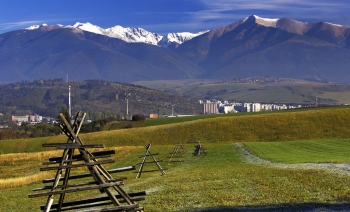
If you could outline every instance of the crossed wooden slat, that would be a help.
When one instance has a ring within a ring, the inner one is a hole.
[[[141,163],[140,162],[139,172],[138,170],[136,178],[140,178],[141,176],[142,171],[145,163],[155,163],[157,165],[158,169],[162,174],[163,175],[165,175],[164,169],[161,167],[159,163],[161,161],[157,161],[154,156],[155,155],[159,154],[158,153],[152,154],[150,151],[151,144],[147,145],[144,145],[144,146],[146,149],[145,155],[143,156],[139,156],[140,158],[142,157],[143,159]],[[152,156],[150,157],[154,160],[152,161],[146,161],[147,156]],[[156,170],[150,170],[153,171],[158,171]]]
[[[35,190],[42,190],[49,189],[49,192],[39,193],[29,195],[30,198],[44,196],[48,196],[46,204],[40,208],[44,211],[47,212],[52,208],[56,211],[68,210],[113,204],[113,207],[102,209],[95,209],[89,211],[143,211],[143,208],[139,207],[135,202],[144,199],[145,192],[133,193],[129,195],[121,188],[123,178],[114,179],[109,173],[113,173],[130,170],[134,170],[136,167],[128,167],[117,169],[107,171],[101,164],[114,163],[114,160],[109,160],[97,161],[98,158],[110,157],[110,154],[114,154],[113,150],[90,153],[86,148],[103,148],[105,145],[83,145],[79,135],[80,130],[86,113],[82,115],[79,111],[72,125],[70,125],[62,113],[59,114],[61,121],[58,125],[62,131],[68,138],[67,143],[43,144],[43,147],[56,147],[56,149],[63,149],[62,157],[49,158],[49,162],[44,162],[43,165],[58,164],[58,166],[41,168],[40,171],[57,170],[55,178],[42,180],[44,183],[53,182],[52,186],[47,186]],[[92,190],[97,188],[101,192],[107,194],[107,197],[67,202],[63,202],[66,194],[75,192]],[[68,180],[73,179],[82,178],[92,176],[93,182],[82,183],[78,184],[68,185]],[[70,176],[71,168],[87,167],[90,173]],[[58,203],[53,205],[54,195],[59,195]],[[84,163],[76,164],[72,163],[78,161],[84,161]],[[75,150],[79,150],[79,155],[74,155]],[[113,188],[118,194],[117,196],[113,192]],[[58,185],[60,181],[62,184]],[[120,203],[127,203],[123,205]]]
[[[184,146],[181,141],[180,141],[176,147],[174,148],[172,154],[171,152],[171,156],[168,162],[168,164],[171,162],[174,156],[177,156],[178,160],[176,161],[172,161],[174,162],[178,162],[182,163],[180,155],[180,151],[182,151],[183,154],[187,152],[186,151],[184,147]]]

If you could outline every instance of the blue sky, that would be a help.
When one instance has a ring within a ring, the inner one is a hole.
[[[72,25],[77,22],[89,22],[104,28],[112,27],[116,25],[120,25],[124,27],[140,27],[152,32],[163,34],[170,32],[196,32],[208,29],[214,29],[234,22],[254,14],[262,17],[271,18],[288,17],[299,21],[312,22],[324,21],[343,25],[350,26],[350,0],[31,0],[4,0],[0,2],[0,33],[11,31],[28,27],[32,25],[47,24],[55,24]]]

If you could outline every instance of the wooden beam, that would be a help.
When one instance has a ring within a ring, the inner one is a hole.
[[[78,209],[87,208],[91,208],[98,207],[106,205],[110,205],[113,203],[109,201],[108,202],[92,203],[93,204],[80,205],[67,207],[61,208],[60,212],[61,211],[76,211]],[[146,199],[143,197],[137,197],[135,198],[131,198],[131,201],[141,201]],[[132,211],[143,211],[143,208],[136,208],[138,207],[134,208],[133,207]],[[120,201],[121,203],[125,203],[126,201],[122,199]],[[117,210],[118,209],[115,209],[111,211],[121,211],[121,209]],[[123,212],[126,210],[122,210]],[[85,209],[84,211],[86,211]]]
[[[68,143],[66,144],[57,145],[56,148],[57,149],[70,149],[91,148],[104,148],[104,145],[102,144],[97,144],[85,145],[81,145],[77,143]]]
[[[69,143],[46,143],[42,144],[42,147],[55,147],[58,149],[77,148],[104,148],[104,145],[102,144],[96,144],[86,145],[82,145],[76,142],[71,142]]]
[[[87,163],[77,164],[71,165],[67,165],[51,167],[40,168],[40,171],[43,171],[56,170],[70,168],[75,168],[87,166],[92,166],[100,164],[113,163],[116,161],[114,160],[110,159],[112,160],[99,161]]]
[[[97,182],[87,182],[87,183],[71,184],[65,186],[59,185],[55,187],[57,188],[65,188],[76,187],[90,185],[95,185],[99,183]],[[117,178],[119,179],[114,179],[108,180],[107,179],[108,183],[117,182],[121,182],[119,183],[123,184],[123,179]],[[52,189],[52,186],[46,186],[42,188],[37,188],[33,189],[33,191],[37,191],[41,190]]]
[[[42,147],[56,147],[57,145],[61,145],[66,143],[44,143],[43,142]]]
[[[115,169],[107,170],[107,172],[112,173],[116,173],[126,171],[135,170],[135,166],[131,166],[127,167],[119,168]],[[78,179],[87,177],[91,177],[91,173],[84,173],[86,174],[75,175],[69,176],[69,179]],[[54,182],[55,178],[49,178],[51,179],[45,179],[41,181],[44,183],[49,183]],[[62,178],[64,177],[60,178],[60,181],[64,179]]]
[[[127,167],[119,168],[108,170],[107,171],[107,172],[112,173],[116,173],[126,171],[135,170],[135,166],[129,166]]]
[[[43,162],[42,165],[50,165],[60,163],[62,162],[62,160],[59,160],[55,161]],[[64,163],[71,162],[81,161],[85,159],[82,158],[79,158],[75,159],[63,160]],[[102,156],[98,156],[92,157],[89,159],[94,160],[100,158],[107,158],[112,156],[110,155],[104,155]]]
[[[119,212],[131,211],[135,212],[136,211],[144,211],[144,209],[143,207],[139,207],[138,204],[129,204],[131,205],[118,206],[117,206],[110,208],[99,208],[87,210],[84,210],[84,212],[103,212],[116,211],[114,212],[121,211]],[[90,207],[88,208],[96,207],[105,205],[109,205],[112,203],[107,203],[109,202],[105,203],[95,204],[89,207],[89,206],[88,205],[84,206],[72,207],[66,208],[60,211],[68,211],[66,210],[72,211],[76,211],[76,210],[81,208],[85,208]],[[124,208],[127,207],[129,208]],[[125,202],[124,200],[123,202]],[[130,208],[128,207],[130,206]]]
[[[94,186],[90,186],[86,187],[72,189],[62,190],[47,192],[35,194],[31,194],[27,196],[30,198],[32,198],[46,196],[52,195],[65,193],[69,193],[83,191],[97,189],[102,189],[121,185],[121,183],[119,182],[113,182],[115,183],[110,183],[102,184]]]
[[[162,170],[165,170],[167,169],[163,169],[161,170],[157,169],[158,170],[144,170],[141,172],[150,172],[161,171],[162,173]],[[134,173],[136,173],[135,171]]]
[[[104,151],[92,152],[91,154],[95,157],[106,155],[110,155],[115,154],[115,150],[108,150]],[[62,159],[62,157],[53,157],[48,159],[50,160],[48,161],[58,161]],[[73,155],[72,159],[78,159],[83,158],[81,154],[77,154],[79,155]]]
[[[152,152],[152,154],[138,155],[139,158],[142,158],[146,156],[158,155],[160,153],[155,153],[153,154]]]
[[[101,202],[102,201],[106,201],[110,200],[109,197],[105,196],[106,197],[100,197],[88,199],[83,200],[79,200],[68,202],[63,203],[62,206],[65,207],[79,205],[91,203]],[[146,194],[146,192],[144,191],[141,192],[129,193],[129,196],[132,197],[136,197],[145,196]],[[119,199],[123,197],[120,195],[115,195],[115,197]],[[54,204],[53,203],[52,208],[56,208],[57,206],[57,204]],[[42,209],[44,206],[39,207]],[[136,200],[134,199],[133,199],[131,200]],[[111,205],[111,202],[110,203]]]
[[[122,211],[134,209],[139,207],[139,205],[137,204],[133,204],[131,205],[117,206],[109,208],[99,209],[95,209],[83,211],[86,212],[99,212],[118,211]]]
[[[162,162],[162,160],[158,160],[160,161],[145,161],[142,163],[153,163]],[[136,163],[139,164],[143,164],[141,163]]]

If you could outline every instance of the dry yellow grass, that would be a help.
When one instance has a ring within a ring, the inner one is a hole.
[[[54,173],[50,172],[40,172],[32,175],[22,177],[10,178],[4,179],[0,179],[0,188],[7,188],[23,186],[36,182],[43,180],[41,179],[52,178],[54,175]]]
[[[44,179],[51,178],[55,176],[55,171],[50,171],[40,172],[40,167],[43,167],[42,162],[48,161],[48,158],[53,157],[62,156],[62,150],[54,150],[52,151],[46,151],[38,153],[24,153],[10,154],[0,155],[0,188],[7,188],[27,185],[35,182],[39,182]],[[129,146],[125,147],[111,147],[107,149],[111,150],[115,150],[116,154],[112,155],[112,159],[118,160],[132,154],[132,152],[138,149],[143,148],[142,146]],[[85,167],[77,169],[75,169],[75,172],[83,172],[87,171]],[[91,149],[90,152],[98,151],[98,149]]]

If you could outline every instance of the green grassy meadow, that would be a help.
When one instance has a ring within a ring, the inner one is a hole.
[[[247,148],[255,155],[263,158],[273,162],[286,163],[305,163],[309,162],[316,163],[324,163],[328,162],[333,163],[348,163],[350,160],[350,156],[349,152],[350,146],[350,139],[326,139],[324,140],[308,140],[300,141],[278,142],[246,142],[242,144]]]
[[[341,207],[350,207],[350,191],[349,174],[340,173],[317,169],[293,169],[268,166],[245,162],[244,155],[235,143],[239,142],[255,155],[272,162],[288,164],[309,163],[350,163],[349,126],[350,107],[329,107],[289,111],[253,114],[221,116],[193,120],[159,124],[142,127],[85,134],[79,135],[85,144],[105,144],[107,149],[115,149],[116,153],[113,157],[117,162],[104,167],[108,169],[135,165],[137,172],[141,159],[137,156],[145,153],[144,144],[152,144],[151,152],[160,154],[156,156],[167,175],[161,176],[160,171],[143,173],[138,179],[133,171],[111,174],[115,177],[127,176],[123,187],[127,192],[147,191],[146,199],[138,203],[148,211],[225,211],[236,210],[240,211],[277,209],[281,210],[288,209],[299,211],[305,207],[315,208],[320,207],[334,208]],[[21,185],[15,185],[16,179],[26,180],[40,172],[41,163],[49,157],[60,156],[60,151],[40,148],[42,143],[51,142],[66,142],[66,136],[4,141],[0,141],[0,148],[3,152],[0,156],[0,211],[39,211],[39,206],[46,203],[46,198],[28,198],[28,194],[33,194],[32,188],[43,187],[40,176]],[[181,152],[180,156],[183,162],[168,162],[172,151],[180,142],[184,145],[186,152]],[[79,192],[74,195],[66,195],[67,200],[91,198],[102,194],[91,192]],[[193,156],[195,143],[189,143],[193,137],[205,147],[207,155]],[[145,170],[157,169],[155,164],[145,164]],[[85,172],[80,169],[71,174]],[[48,173],[52,178],[55,173]]]
[[[342,204],[350,200],[350,186],[348,182],[348,176],[317,170],[292,170],[266,167],[242,162],[240,152],[234,144],[204,144],[208,155],[191,156],[193,145],[185,145],[186,153],[182,155],[183,163],[168,163],[167,157],[173,146],[167,145],[155,146],[151,148],[152,153],[161,153],[156,159],[165,161],[161,163],[163,168],[167,168],[166,175],[161,176],[159,172],[142,173],[141,178],[135,179],[136,173],[128,172],[112,176],[126,176],[124,189],[131,192],[143,190],[147,191],[146,200],[139,203],[148,211],[185,211],[210,209],[240,209],[248,207],[255,208],[278,207],[289,207],[297,209],[301,203],[312,205],[322,204],[333,205]],[[2,189],[0,193],[0,211],[39,211],[38,207],[46,202],[45,198],[28,199],[26,195],[34,193],[31,189],[44,186],[38,182],[26,186]],[[136,155],[144,153],[144,149],[139,148],[108,168],[121,167],[140,162],[140,160]],[[67,194],[67,199],[92,197],[98,194],[82,192],[76,196],[72,197]],[[146,165],[145,169],[154,169],[151,163]],[[18,198],[22,201],[17,202]]]

